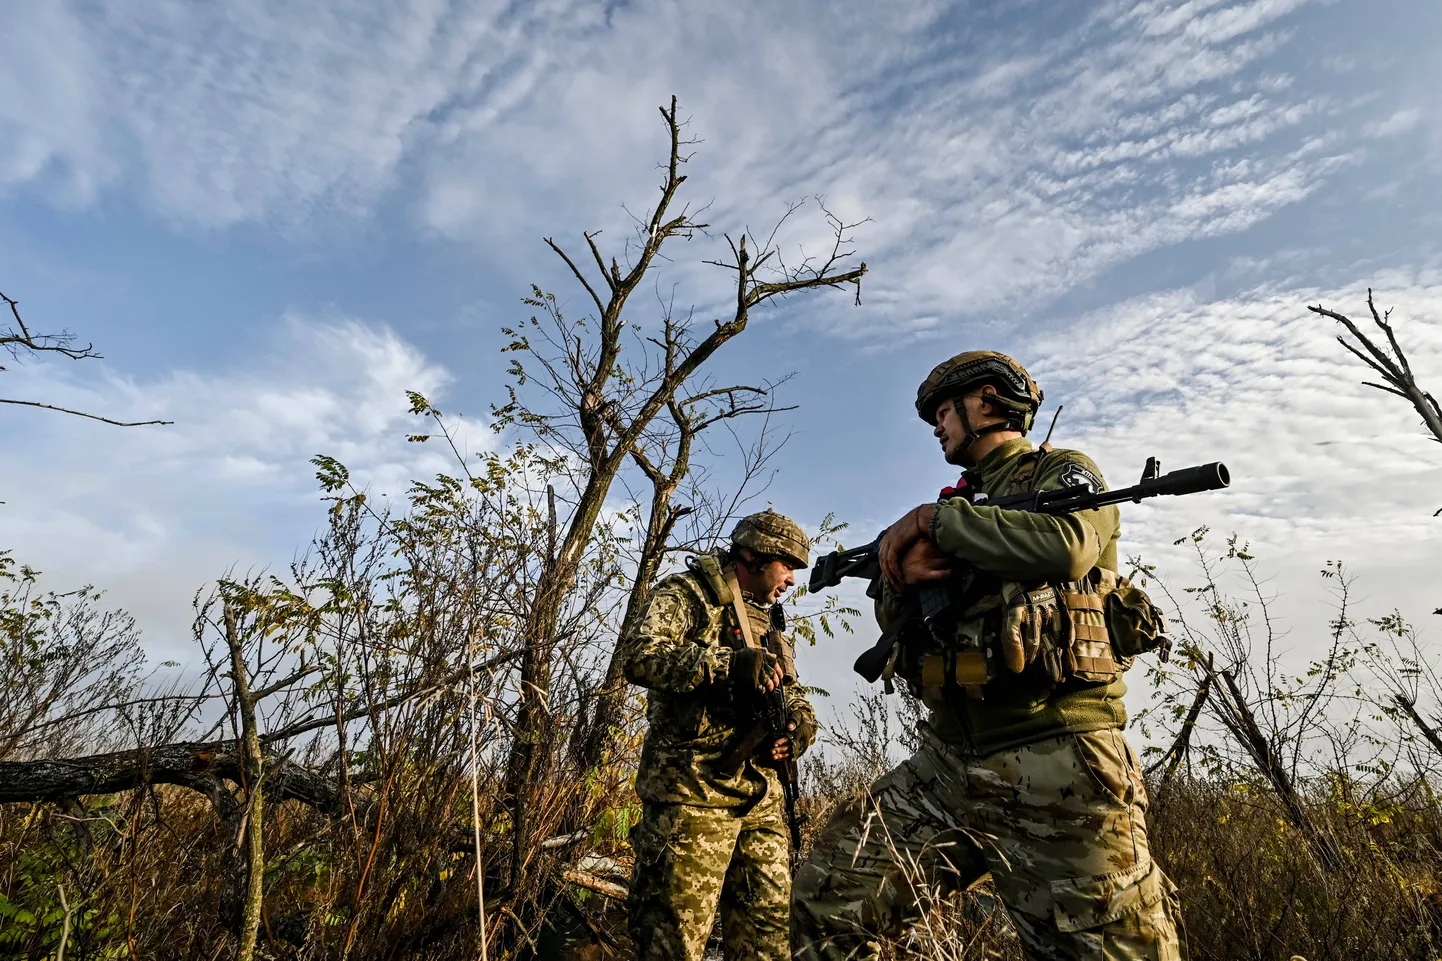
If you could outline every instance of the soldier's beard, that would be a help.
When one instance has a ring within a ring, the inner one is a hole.
[[[953,447],[944,449],[944,459],[951,465],[969,468],[975,466],[975,459],[970,456],[971,445],[964,444],[964,440]]]

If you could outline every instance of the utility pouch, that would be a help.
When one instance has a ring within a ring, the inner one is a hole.
[[[1116,575],[1094,568],[1087,578],[1059,586],[1069,637],[1063,651],[1064,667],[1066,676],[1089,682],[1108,683],[1116,679],[1124,669],[1115,658],[1105,615],[1106,595],[1099,590],[1100,585],[1094,577],[1098,574]]]
[[[1121,660],[1125,670],[1136,656],[1158,650],[1163,661],[1168,659],[1172,642],[1166,633],[1167,627],[1164,615],[1144,591],[1125,577],[1103,570],[1104,577],[1115,578],[1115,583],[1106,595],[1104,614],[1115,655]]]
[[[1163,661],[1168,657],[1171,644],[1163,614],[1144,592],[1126,578],[1110,570],[1095,567],[1083,580],[1063,585],[1063,596],[1072,632],[1069,648],[1071,655],[1071,675],[1088,681],[1109,682],[1128,669],[1139,655],[1160,650]]]
[[[993,594],[967,608],[958,619],[951,636],[951,642],[939,653],[929,653],[921,658],[921,687],[926,688],[961,687],[973,698],[980,699],[985,685],[996,676],[998,670],[995,644],[988,642],[988,637],[993,637],[1001,599]]]
[[[777,604],[770,609],[770,628],[766,634],[765,647],[777,657],[782,667],[784,684],[789,685],[797,683],[797,677],[793,644],[785,632],[785,615],[783,605]]]

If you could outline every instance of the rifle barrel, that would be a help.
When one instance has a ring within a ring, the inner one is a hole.
[[[1129,487],[1094,493],[1080,486],[1067,488],[1054,492],[1044,491],[1034,495],[1017,495],[1015,502],[1024,503],[1034,497],[1038,499],[1036,509],[1043,513],[1054,514],[1090,509],[1132,501],[1137,502],[1156,496],[1178,496],[1230,487],[1230,474],[1224,463],[1213,462],[1207,464],[1180,469]],[[993,503],[1004,508],[1012,498],[1002,498]]]

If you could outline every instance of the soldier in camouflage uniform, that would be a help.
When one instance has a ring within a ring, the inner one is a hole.
[[[719,905],[727,959],[789,959],[790,844],[782,790],[775,767],[796,757],[815,741],[816,723],[812,708],[796,688],[794,658],[771,608],[809,562],[810,541],[797,524],[770,510],[744,518],[733,531],[730,551],[692,558],[688,570],[658,583],[639,626],[624,640],[623,665],[628,680],[648,690],[648,726],[636,782],[644,813],[630,836],[636,859],[628,903],[629,927],[639,961],[700,961]],[[789,735],[773,740],[767,731],[758,756],[736,758],[737,746],[748,734],[745,705],[781,686],[790,716]]]
[[[803,961],[878,956],[877,938],[901,936],[918,917],[927,892],[964,890],[990,872],[1029,959],[1180,959],[1182,952],[1176,890],[1150,856],[1145,819],[1147,796],[1138,759],[1125,739],[1122,672],[1131,661],[1111,639],[1138,628],[1109,596],[1134,599],[1161,623],[1146,597],[1117,574],[1118,511],[1114,506],[1059,517],[985,506],[986,497],[1081,484],[1104,490],[1098,467],[1081,452],[1033,447],[1025,438],[1043,394],[1019,363],[1001,354],[980,351],[961,354],[937,367],[918,390],[917,411],[933,428],[949,462],[967,468],[960,483],[892,524],[881,544],[883,582],[876,615],[883,630],[903,617],[919,586],[933,581],[954,591],[953,563],[978,571],[976,586],[954,600],[963,607],[952,636],[941,642],[925,630],[903,634],[886,677],[903,679],[930,710],[919,751],[834,814],[793,882],[792,944]]]

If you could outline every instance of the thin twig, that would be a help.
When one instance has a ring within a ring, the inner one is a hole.
[[[116,426],[124,427],[154,425],[169,425],[174,423],[173,421],[161,420],[151,420],[139,422],[121,422],[110,418],[39,402],[0,398],[0,403],[27,406],[51,410],[99,421]]]

